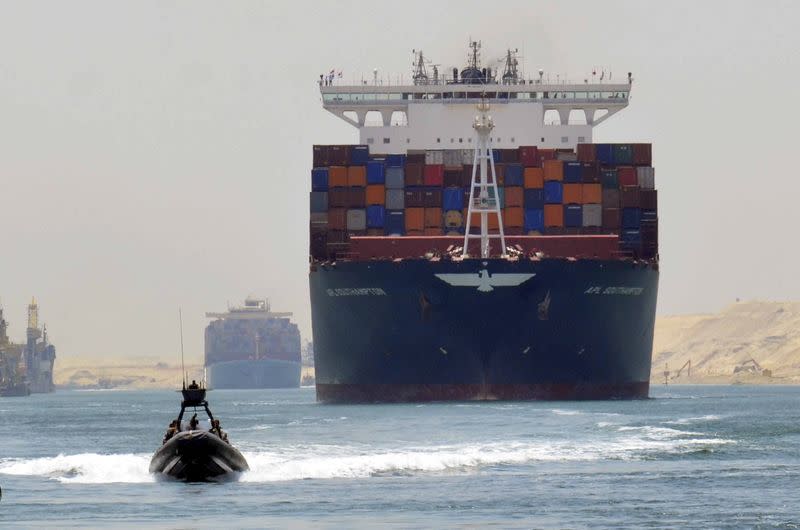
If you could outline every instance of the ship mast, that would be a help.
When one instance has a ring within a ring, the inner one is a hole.
[[[488,258],[490,253],[490,238],[499,238],[501,245],[501,255],[505,256],[505,242],[502,218],[499,205],[496,173],[490,141],[490,135],[494,126],[492,118],[488,113],[490,106],[484,99],[477,106],[479,114],[475,117],[473,125],[477,136],[471,182],[463,249],[463,257],[468,257],[468,247],[470,239],[480,238],[481,258]],[[480,213],[480,234],[470,234],[472,213]],[[488,215],[496,215],[500,234],[489,234],[488,221]],[[487,179],[490,170],[492,179]]]

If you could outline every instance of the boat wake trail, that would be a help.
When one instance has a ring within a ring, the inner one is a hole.
[[[374,476],[398,476],[437,473],[468,473],[490,466],[534,464],[540,462],[569,462],[615,460],[643,460],[661,456],[678,455],[714,449],[735,441],[711,437],[704,433],[657,426],[621,426],[608,423],[603,425],[597,435],[573,440],[535,440],[426,446],[415,446],[380,448],[346,445],[303,445],[254,448],[243,452],[252,470],[241,474],[242,482],[271,482],[312,479],[364,478]],[[38,476],[66,483],[100,484],[107,483],[138,483],[155,482],[155,477],[148,472],[150,454],[108,454],[84,453],[41,458],[0,460],[0,474]]]
[[[135,483],[154,482],[155,478],[148,471],[151,454],[106,454],[84,453],[79,454],[27,459],[8,459],[0,460],[0,474],[15,475],[38,476],[46,477],[64,483],[101,484],[110,483]]]

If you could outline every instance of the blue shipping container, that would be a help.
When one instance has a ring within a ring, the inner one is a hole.
[[[350,147],[350,165],[366,165],[369,160],[369,149],[367,145],[356,145]]]
[[[564,182],[569,183],[582,183],[582,166],[580,162],[565,162],[563,168],[563,178]]]
[[[311,175],[312,179],[312,191],[328,191],[328,168],[314,168]]]
[[[506,164],[505,168],[504,179],[504,186],[524,186],[524,177],[523,166],[520,164]]]
[[[385,179],[384,162],[381,160],[372,160],[367,163],[367,184],[385,184]]]
[[[493,160],[495,164],[499,163],[501,160],[501,154],[499,150],[498,149],[494,149],[493,148],[492,153]]]
[[[464,190],[461,188],[445,188],[443,191],[443,206],[444,210],[457,210],[461,211],[464,207]]]
[[[601,181],[603,189],[619,189],[617,169],[605,169],[601,171]]]
[[[639,229],[641,222],[641,210],[638,208],[623,208],[622,211],[622,221],[621,219],[623,229]]]
[[[405,155],[399,154],[387,154],[386,157],[386,167],[403,167],[405,164]]]
[[[384,233],[387,235],[403,235],[405,227],[404,216],[404,211],[400,210],[391,210],[385,212],[384,225]]]
[[[372,205],[367,207],[367,228],[383,228],[385,223],[385,210],[384,206],[378,205]]]
[[[328,192],[324,191],[312,191],[310,194],[310,213],[326,213],[328,210]]]
[[[561,204],[563,201],[563,190],[562,183],[557,181],[546,181],[544,184],[544,199],[546,204]]]
[[[641,211],[641,221],[657,221],[658,217],[657,214],[657,210],[643,209]]]
[[[640,248],[641,244],[641,231],[632,229],[622,230],[620,235],[621,245],[623,249],[634,250]]]
[[[544,233],[544,213],[543,209],[528,209],[526,208],[524,212],[524,228],[526,232],[534,230]]]
[[[564,205],[564,227],[582,227],[583,219],[583,214],[581,205],[574,204]]]
[[[613,144],[596,144],[596,160],[602,164],[610,165],[614,164]]]
[[[524,189],[524,207],[527,209],[542,209],[545,203],[544,196],[544,189]]]

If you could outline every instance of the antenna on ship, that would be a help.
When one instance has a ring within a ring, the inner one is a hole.
[[[184,356],[183,332],[182,323],[182,312],[179,306],[179,324],[180,336],[181,358],[181,364],[183,380],[183,390],[186,390],[186,382],[187,378],[185,369]]]
[[[506,251],[503,223],[499,206],[496,171],[489,136],[494,126],[492,118],[488,113],[490,107],[485,98],[485,94],[477,108],[479,113],[474,120],[473,127],[478,135],[475,149],[463,249],[462,257],[468,257],[468,247],[470,239],[480,238],[481,258],[488,258],[490,253],[490,239],[499,237],[501,244],[501,255],[505,257]],[[489,234],[488,215],[496,215],[500,234]],[[480,234],[470,234],[473,213],[480,213]],[[489,180],[489,171],[491,171],[491,179]]]

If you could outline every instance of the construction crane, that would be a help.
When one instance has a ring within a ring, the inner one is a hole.
[[[681,376],[682,373],[685,368],[687,371],[687,377],[691,377],[691,358],[684,363],[684,364],[676,373],[671,379],[674,380]]]

